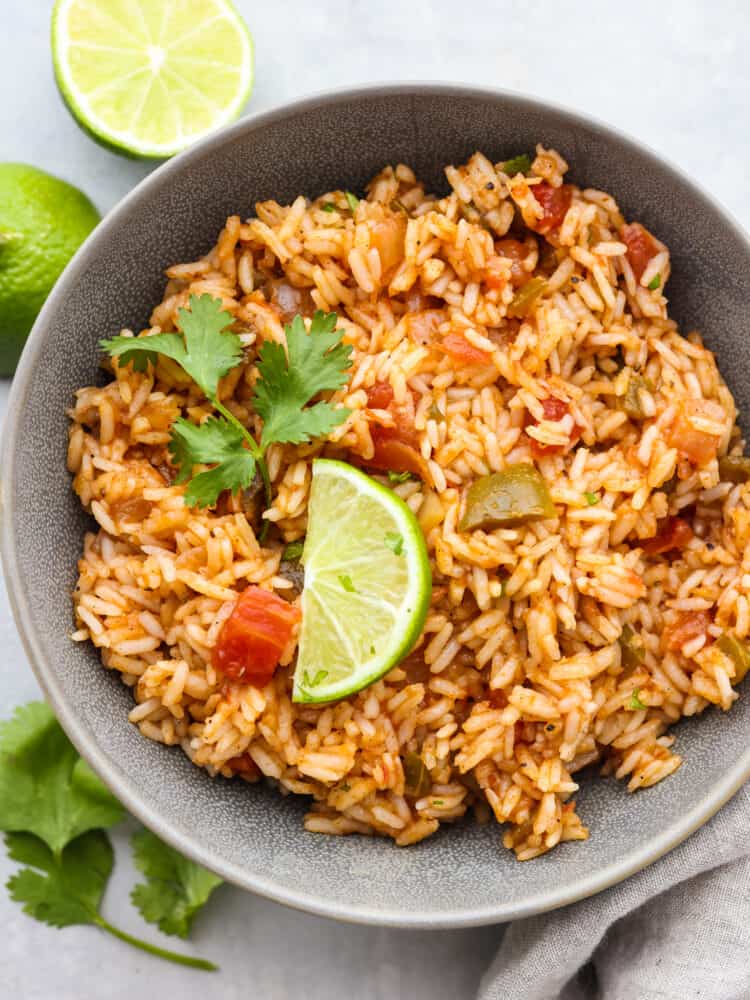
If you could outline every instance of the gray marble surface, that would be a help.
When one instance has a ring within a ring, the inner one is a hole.
[[[539,0],[491,0],[483,5],[457,5],[446,0],[384,0],[379,4],[350,0],[237,0],[256,41],[256,88],[247,109],[254,112],[316,90],[373,81],[430,79],[505,87],[568,105],[622,128],[683,167],[716,195],[746,226],[750,226],[745,165],[750,148],[747,126],[750,66],[747,56],[750,9],[743,0],[628,0],[580,0],[574,6]],[[30,920],[0,892],[0,995],[28,1000],[124,1000],[132,995],[181,996],[189,1000],[233,1000],[238,997],[374,1000],[463,1000],[471,996],[501,934],[500,928],[428,933],[346,926],[289,910],[230,887],[222,887],[197,922],[191,949],[220,963],[221,972],[212,976],[173,967],[135,952],[91,928],[48,929]],[[60,101],[53,82],[47,38],[52,0],[0,0],[0,159],[30,162],[73,181],[86,190],[104,213],[150,170],[149,166],[121,159],[93,144],[75,125]],[[0,591],[0,717],[38,692],[13,624],[5,593]],[[159,933],[143,924],[127,899],[133,877],[124,830],[115,834],[119,859],[104,905],[105,916],[125,929],[157,940]],[[0,851],[0,881],[13,870]],[[0,381],[0,414],[5,412],[8,386]]]

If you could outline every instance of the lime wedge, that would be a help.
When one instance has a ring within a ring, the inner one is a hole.
[[[249,97],[253,80],[253,43],[247,28],[229,0],[57,0],[52,18],[52,47],[56,80],[70,112],[91,136],[116,152],[135,157],[164,158],[173,155],[207,133],[235,119]]]
[[[397,495],[357,469],[340,461],[317,459],[313,464],[313,477],[308,512],[308,529],[302,559],[306,575],[302,598],[303,615],[294,680],[293,700],[297,702],[328,702],[348,696],[374,682],[407,655],[424,626],[431,595],[431,573],[425,540],[415,516]]]

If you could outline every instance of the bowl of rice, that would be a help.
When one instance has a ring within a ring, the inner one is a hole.
[[[750,357],[744,346],[750,247],[743,233],[692,181],[635,142],[575,114],[515,95],[442,85],[408,85],[334,93],[244,119],[159,168],[110,213],[68,267],[35,325],[14,383],[4,444],[3,554],[12,604],[33,668],[70,738],[128,809],[173,846],[241,887],[318,914],[365,923],[434,928],[484,924],[529,915],[596,893],[658,859],[711,817],[750,775],[750,702],[742,682],[750,664],[750,472],[740,416],[750,401]],[[301,562],[315,469],[342,463],[366,474],[417,525],[431,582],[415,639],[382,675],[331,701],[300,698],[293,683],[306,581]],[[339,416],[302,440],[276,439],[265,449],[266,488],[248,481],[198,502],[179,467],[174,429],[217,420],[211,403],[261,441],[263,358],[291,343],[292,325],[313,340],[324,313],[349,358],[342,375],[315,398]],[[185,317],[211,299],[237,348],[212,397],[171,355],[107,356],[101,339],[188,336]],[[227,645],[251,603],[281,621],[269,671],[235,669]]]

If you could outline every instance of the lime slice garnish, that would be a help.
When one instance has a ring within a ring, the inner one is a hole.
[[[95,138],[113,150],[135,157],[168,158],[212,130],[236,119],[249,96],[253,80],[253,46],[249,31],[229,0],[57,0],[52,19],[52,44],[55,75],[64,100],[79,124]]]
[[[308,512],[308,529],[302,560],[305,571],[305,584],[302,596],[302,620],[293,695],[295,702],[327,702],[345,697],[373,683],[408,654],[424,626],[431,595],[431,573],[425,538],[413,513],[397,495],[354,467],[339,461],[319,459],[313,463],[313,477]]]

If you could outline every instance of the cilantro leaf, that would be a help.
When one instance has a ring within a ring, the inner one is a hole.
[[[350,210],[353,214],[355,213],[359,203],[359,199],[350,191],[345,191],[345,197]]]
[[[351,366],[352,347],[341,343],[343,332],[336,330],[337,315],[316,311],[308,335],[301,316],[297,315],[290,325],[286,325],[287,354],[279,343],[267,341],[261,349],[258,364],[260,376],[255,387],[254,406],[264,422],[261,443],[262,450],[273,442],[299,444],[328,433],[346,419],[350,411],[344,407],[336,409],[328,402],[319,402],[310,407],[305,406],[318,392],[336,390],[347,382],[347,371]]]
[[[655,290],[659,288],[661,283],[661,276],[658,272],[651,280],[646,287],[650,290]]]
[[[304,549],[304,539],[300,539],[298,540],[287,544],[282,553],[282,558],[284,561],[295,562],[300,560]]]
[[[153,361],[155,354],[162,354],[175,360],[190,376],[209,398],[213,399],[217,393],[219,379],[238,364],[243,353],[240,338],[228,329],[234,321],[232,315],[223,308],[221,300],[205,294],[200,296],[191,295],[189,302],[190,310],[180,309],[178,313],[178,325],[183,335],[171,333],[136,338],[120,337],[100,341],[100,346],[110,354],[125,363],[133,361],[143,370],[147,361]]]
[[[186,938],[197,913],[206,902],[213,891],[223,880],[206,869],[187,859],[145,829],[133,835],[132,842],[135,864],[148,880],[137,885],[131,893],[131,899],[146,920],[157,925],[164,933]]]
[[[0,724],[0,829],[9,832],[21,831],[35,834],[45,842],[57,858],[70,841],[88,830],[113,826],[123,818],[125,811],[98,778],[80,758],[47,705],[39,701],[18,708],[12,720]]]
[[[136,371],[146,371],[149,363],[156,364],[157,354],[163,354],[181,364],[186,354],[183,338],[177,333],[167,333],[141,337],[133,337],[119,336],[114,338],[100,340],[99,345],[112,357],[118,358],[123,365],[132,362]]]
[[[528,154],[521,154],[504,162],[501,166],[504,173],[510,176],[514,176],[519,173],[527,174],[530,170],[532,161]]]
[[[416,477],[410,472],[406,471],[402,472],[397,472],[390,469],[387,473],[387,477],[390,483],[397,484],[404,483]]]
[[[91,830],[71,841],[57,858],[44,842],[31,833],[9,833],[5,839],[9,857],[24,866],[10,877],[6,885],[11,898],[22,905],[25,913],[36,920],[57,928],[79,925],[93,925],[137,948],[175,963],[209,971],[217,969],[214,964],[205,960],[172,952],[150,944],[119,930],[101,916],[99,907],[114,864],[113,850],[108,836],[103,830]]]
[[[646,709],[648,706],[641,701],[640,697],[640,688],[636,687],[632,692],[628,701],[626,704],[626,708],[633,711]]]
[[[108,837],[102,830],[92,830],[78,837],[65,847],[58,862],[50,850],[40,839],[29,833],[6,834],[6,844],[10,858],[28,866],[13,874],[6,884],[12,899],[23,904],[24,912],[42,922],[60,928],[77,924],[96,924],[98,920],[98,908],[114,864],[113,851]]]
[[[244,447],[244,437],[241,430],[223,418],[210,416],[201,425],[196,425],[180,417],[174,422],[169,447],[170,454],[178,469],[176,484],[189,480],[195,465],[216,463],[215,467],[196,476],[191,480],[185,495],[185,502],[191,506],[205,507],[215,504],[224,489],[234,492],[250,485],[256,474],[256,460],[252,453]]]
[[[392,550],[397,556],[402,554],[404,541],[403,537],[400,533],[392,532],[387,532],[384,539],[386,546]]]
[[[588,505],[591,506],[597,505],[600,502],[601,498],[598,493],[586,491],[584,495]]]

